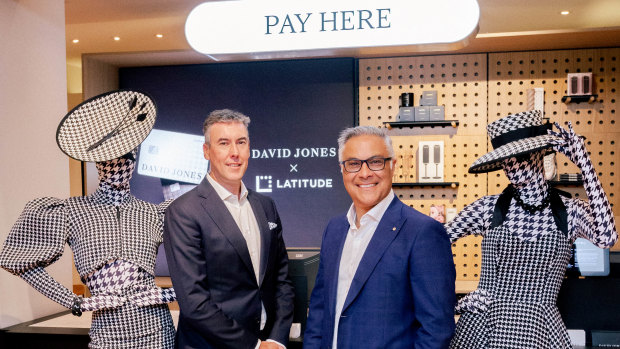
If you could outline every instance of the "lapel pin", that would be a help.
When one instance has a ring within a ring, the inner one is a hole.
[[[392,230],[395,231],[396,229],[396,227],[393,227]]]

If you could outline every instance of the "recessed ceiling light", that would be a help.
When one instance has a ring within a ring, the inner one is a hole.
[[[72,41],[75,45],[75,43],[79,43],[79,39],[73,39]]]
[[[570,11],[564,10],[566,11],[561,11],[560,14],[562,15],[566,15],[570,14]]]
[[[115,41],[119,41],[120,39],[120,37],[116,36],[113,38]]]
[[[163,34],[156,34],[155,36],[158,38],[163,38]]]

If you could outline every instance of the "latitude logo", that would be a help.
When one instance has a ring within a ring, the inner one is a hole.
[[[269,193],[273,191],[273,185],[272,176],[256,176],[255,178],[255,182],[256,192],[258,192]]]
[[[333,178],[299,178],[275,179],[270,175],[255,176],[255,184],[256,192],[267,193],[273,192],[274,188],[287,190],[292,189],[324,189],[333,188]]]

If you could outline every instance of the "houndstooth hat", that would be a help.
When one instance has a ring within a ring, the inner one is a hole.
[[[537,110],[533,110],[510,115],[493,122],[487,126],[487,131],[494,150],[484,155],[475,161],[469,169],[469,173],[478,173],[491,172],[502,168],[501,164],[503,160],[538,151],[553,152],[551,141],[558,138],[555,136],[549,135],[547,131],[551,129],[551,123],[543,123],[543,119],[541,111]]]
[[[62,119],[58,127],[56,136],[57,144],[64,153],[77,160],[98,162],[114,159],[124,155],[137,147],[148,135],[153,127],[156,117],[156,106],[153,100],[145,93],[129,90],[117,90],[96,96],[85,101],[74,108]]]

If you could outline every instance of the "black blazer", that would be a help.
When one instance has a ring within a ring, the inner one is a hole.
[[[176,339],[176,348],[254,348],[258,340],[272,339],[287,345],[293,310],[293,291],[288,275],[288,259],[281,231],[281,223],[273,200],[249,190],[248,198],[259,226],[261,238],[260,279],[257,283],[246,242],[229,211],[206,178],[198,186],[175,200],[166,211],[164,223],[164,244],[168,263],[180,310],[180,314]],[[260,332],[261,300],[268,315],[265,328]]]

